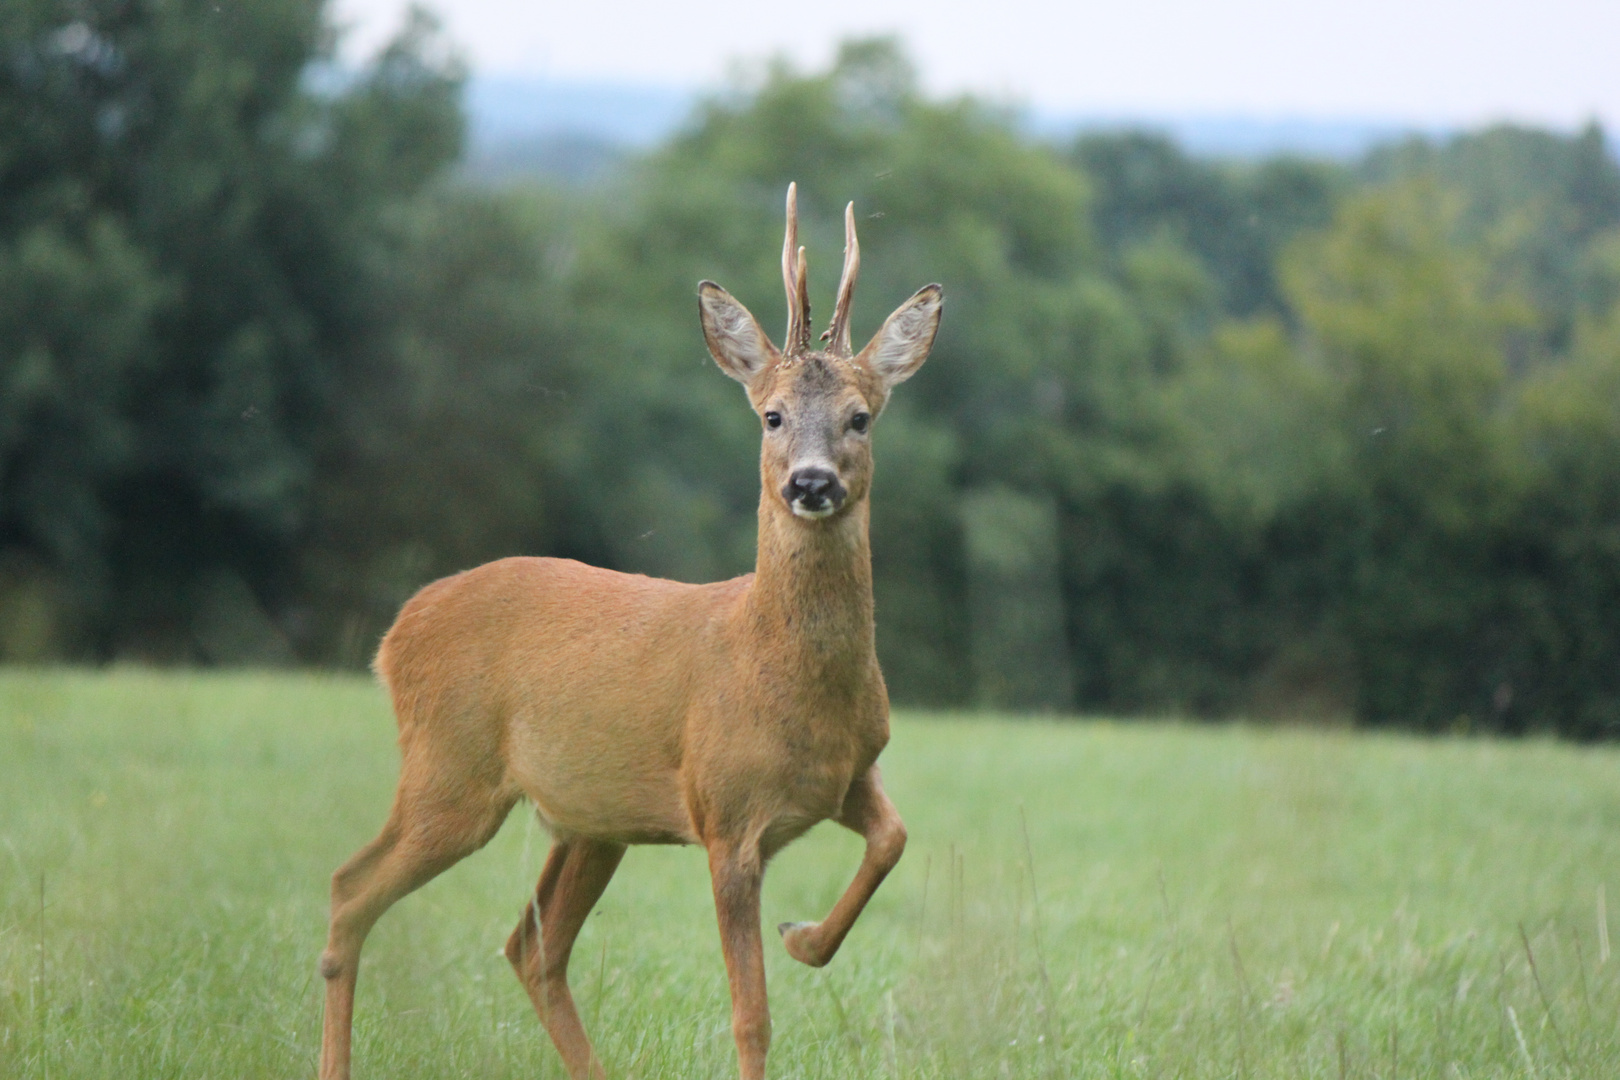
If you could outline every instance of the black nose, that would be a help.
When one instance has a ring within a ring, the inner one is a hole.
[[[827,469],[819,467],[809,467],[794,471],[782,492],[784,499],[790,503],[801,501],[811,508],[818,506],[825,500],[837,502],[843,498],[844,491],[835,474]]]
[[[802,470],[794,475],[791,481],[797,492],[810,496],[819,496],[831,486],[834,481],[834,477],[819,470]]]

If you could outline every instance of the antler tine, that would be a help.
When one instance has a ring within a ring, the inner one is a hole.
[[[801,246],[797,250],[796,269],[797,292],[795,309],[797,314],[797,336],[793,339],[792,352],[801,352],[808,349],[813,331],[811,320],[811,308],[808,289],[807,255],[805,247]]]
[[[797,245],[797,226],[796,183],[789,183],[786,200],[786,227],[782,258],[782,268],[789,312],[789,323],[785,346],[791,347],[794,337],[794,324],[797,311],[797,284],[795,278],[795,252]]]
[[[806,263],[804,249],[797,244],[798,229],[796,183],[789,183],[786,202],[786,227],[782,260],[782,265],[789,317],[783,353],[791,354],[801,350],[809,337],[809,309],[805,276]]]
[[[853,204],[846,205],[845,220],[846,242],[844,252],[844,263],[834,311],[828,330],[823,334],[823,340],[831,339],[831,350],[835,355],[848,356],[853,355],[850,339],[849,319],[854,287],[858,276],[860,259]]]

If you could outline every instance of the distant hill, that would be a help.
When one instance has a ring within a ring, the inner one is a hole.
[[[692,107],[698,95],[683,89],[504,76],[476,76],[468,81],[465,100],[469,123],[469,171],[484,178],[501,179],[536,173],[571,182],[588,182],[607,172],[629,152],[651,146],[674,131]]]
[[[677,88],[610,83],[598,83],[509,76],[476,76],[469,80],[465,98],[475,142],[497,142],[564,130],[585,131],[628,145],[648,145],[661,139],[677,126],[698,96],[693,91]]]
[[[1445,136],[1453,129],[1374,120],[1316,119],[1302,117],[1212,116],[1149,116],[1091,117],[1039,112],[1032,115],[1029,126],[1032,133],[1066,139],[1082,133],[1148,129],[1168,136],[1194,157],[1248,159],[1285,154],[1340,161],[1351,161],[1375,146],[1414,135]]]
[[[537,173],[572,182],[587,182],[607,172],[629,152],[652,146],[675,131],[699,99],[698,91],[665,86],[589,82],[517,76],[476,76],[470,80],[465,95],[470,125],[469,169],[476,175],[498,178]],[[1354,158],[1372,146],[1412,134],[1444,134],[1444,130],[1388,121],[1233,115],[1208,116],[1090,115],[1034,109],[1025,112],[1027,128],[1037,136],[1065,140],[1085,131],[1144,129],[1165,133],[1193,155],[1222,158],[1252,158],[1284,153],[1339,160]]]

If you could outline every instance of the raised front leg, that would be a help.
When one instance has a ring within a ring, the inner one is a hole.
[[[708,851],[722,946],[727,967],[732,1003],[732,1023],[742,1080],[763,1080],[771,1030],[766,989],[760,919],[760,898],[763,864],[757,848],[713,842]]]
[[[879,771],[875,765],[851,786],[838,819],[839,823],[866,838],[866,847],[862,862],[853,880],[827,917],[819,923],[784,923],[779,926],[787,952],[797,960],[815,967],[823,966],[831,960],[868,901],[903,853],[907,834],[902,820],[882,789]]]

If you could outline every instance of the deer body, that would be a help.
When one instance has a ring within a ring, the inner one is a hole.
[[[880,674],[862,639],[870,637],[870,605],[797,616],[757,603],[753,575],[711,585],[691,585],[604,570],[568,560],[512,557],[433,583],[408,602],[379,652],[376,668],[396,701],[405,758],[442,771],[447,755],[465,756],[486,771],[466,783],[491,783],[490,802],[507,807],[526,796],[553,836],[581,836],[624,843],[701,843],[728,822],[744,821],[785,842],[815,823],[835,816],[854,775],[870,766],[887,740],[887,702]],[[774,803],[769,820],[757,821],[766,796]],[[767,857],[782,844],[765,844]]]
[[[733,1025],[744,1080],[762,1078],[769,1038],[758,895],[766,861],[821,820],[834,819],[865,836],[868,848],[854,880],[826,920],[780,927],[789,954],[812,965],[826,964],[905,845],[905,828],[882,790],[875,761],[888,740],[888,700],[875,654],[868,502],[871,462],[868,428],[894,384],[909,376],[927,355],[940,314],[938,286],[925,288],[898,310],[858,358],[848,348],[847,309],[858,263],[852,214],[846,213],[846,267],[828,353],[809,350],[803,248],[794,263],[795,206],[791,186],[784,270],[790,303],[788,347],[779,353],[740,304],[709,282],[699,288],[705,340],[722,369],[744,384],[764,424],[756,573],[716,584],[690,585],[544,558],[508,558],[432,583],[410,600],[383,641],[374,666],[392,698],[400,729],[401,777],[383,832],[334,874],[331,931],[319,968],[327,981],[321,1080],[347,1078],[354,987],[363,938],[388,906],[489,840],[518,800],[527,797],[554,841],[535,894],[506,951],[574,1080],[603,1076],[565,983],[569,953],[582,923],[631,843],[699,844],[707,850],[733,1002]]]

